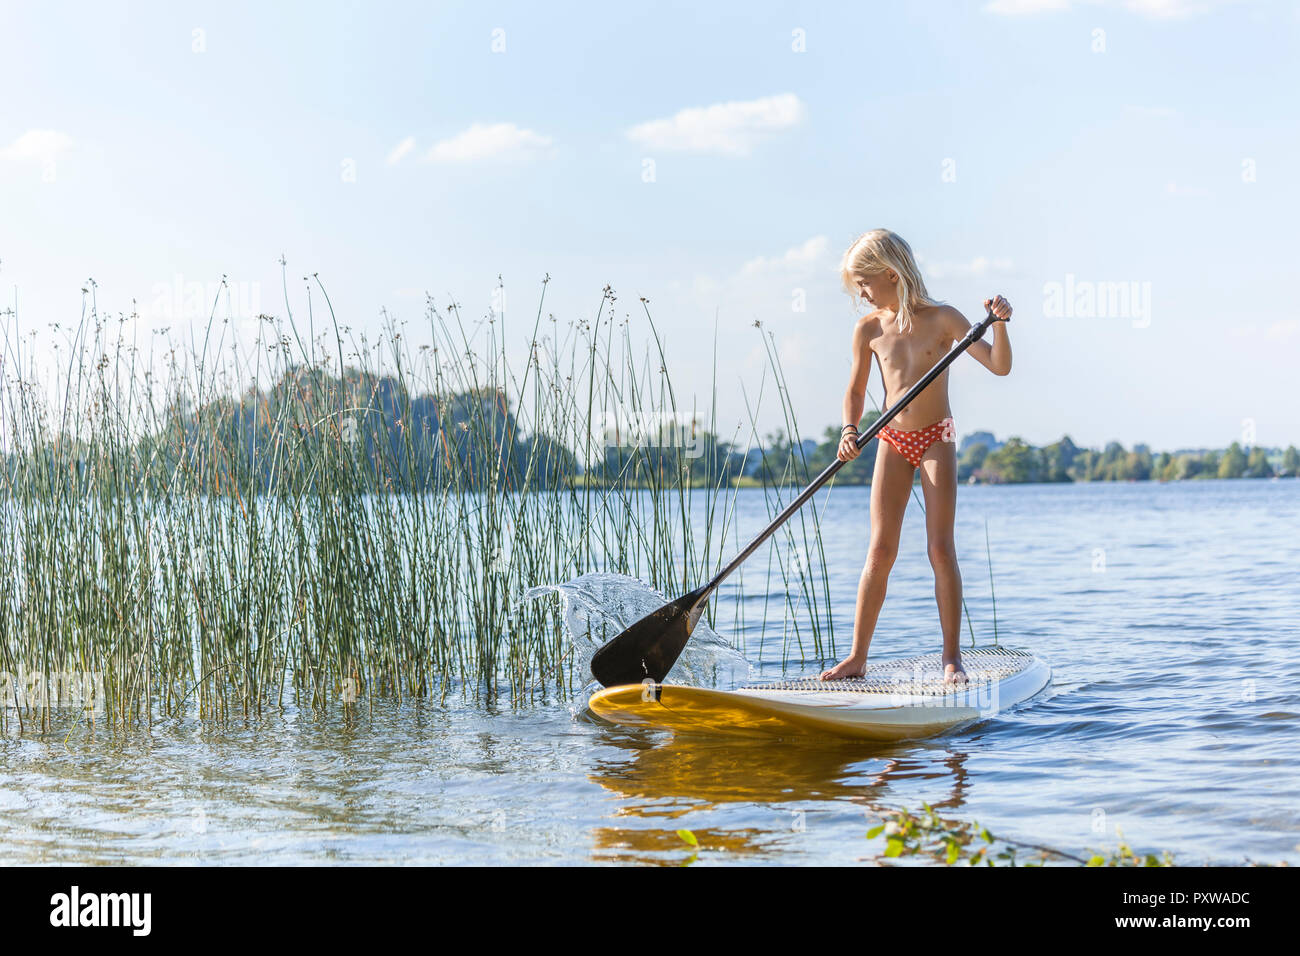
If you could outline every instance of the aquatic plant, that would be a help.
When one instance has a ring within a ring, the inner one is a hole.
[[[526,360],[511,362],[503,311],[467,321],[459,304],[427,302],[421,324],[387,316],[375,342],[340,322],[318,277],[305,276],[300,309],[293,306],[286,277],[283,315],[261,315],[253,346],[235,340],[218,294],[201,339],[184,346],[160,332],[145,347],[128,337],[129,317],[101,315],[94,281],[87,283],[78,322],[53,328],[54,379],[37,367],[34,341],[13,309],[3,315],[0,373],[0,579],[8,585],[0,596],[0,717],[45,728],[67,706],[89,719],[123,725],[190,710],[214,719],[253,714],[267,706],[362,706],[377,694],[442,700],[452,693],[517,700],[571,692],[577,679],[557,600],[520,602],[524,588],[602,570],[630,575],[677,594],[708,578],[736,549],[736,482],[749,451],[679,404],[646,301],[631,315],[607,286],[591,319],[563,323],[545,311],[546,280],[525,329]],[[799,596],[762,613],[781,625],[792,653],[819,659],[835,653],[817,513],[810,507],[771,545],[766,569],[758,557],[709,613],[723,634],[743,629],[744,588]],[[792,477],[806,472],[778,363],[771,369],[793,443],[785,460],[770,455],[766,465]],[[766,497],[773,514],[785,492],[774,483]],[[646,422],[666,424],[668,433],[645,435]]]
[[[923,857],[946,865],[1035,866],[1053,862],[1062,862],[1088,866],[1174,866],[1170,853],[1137,855],[1122,839],[1117,849],[1106,854],[1096,853],[1086,858],[1049,847],[996,836],[976,821],[964,821],[943,817],[929,804],[923,803],[919,813],[903,809],[888,809],[881,812],[884,821],[866,833],[868,839],[885,838],[885,848],[879,856],[886,861],[903,857]]]
[[[690,855],[678,865],[684,866],[688,866],[696,861],[698,857],[700,847],[698,838],[693,831],[684,828],[676,830],[676,834],[691,850]]]

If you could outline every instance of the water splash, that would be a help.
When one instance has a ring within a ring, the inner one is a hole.
[[[596,650],[631,625],[671,600],[639,580],[623,575],[602,572],[587,574],[559,585],[541,585],[530,588],[522,595],[525,601],[551,594],[559,595],[564,607],[563,620],[574,650],[574,665],[585,680],[590,680],[590,661]],[[667,683],[706,687],[732,687],[749,679],[749,662],[723,638],[701,621],[695,628],[684,650],[666,678]],[[599,686],[592,681],[579,696],[584,703],[592,690]]]

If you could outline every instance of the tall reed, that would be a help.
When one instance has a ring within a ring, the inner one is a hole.
[[[250,349],[235,341],[215,302],[202,338],[183,348],[157,335],[147,349],[127,340],[122,321],[101,315],[90,282],[78,324],[58,330],[57,377],[42,376],[18,314],[5,313],[3,363],[0,367],[0,581],[0,669],[7,673],[0,717],[47,727],[65,694],[91,677],[100,696],[89,718],[119,725],[192,710],[212,719],[253,714],[265,707],[363,705],[379,695],[529,699],[539,694],[567,694],[584,675],[574,673],[559,608],[554,601],[520,602],[524,588],[600,570],[636,576],[669,595],[690,589],[717,569],[736,546],[736,479],[749,449],[718,439],[715,428],[678,404],[659,336],[643,299],[635,315],[618,311],[616,293],[604,288],[593,319],[562,323],[545,311],[546,280],[530,325],[525,362],[511,364],[501,313],[467,322],[459,305],[429,302],[416,330],[386,315],[375,342],[338,321],[323,284],[311,276],[296,311],[286,291],[283,316],[259,316],[260,337]],[[779,613],[795,649],[821,657],[831,651],[828,605],[816,513],[808,510],[773,550],[760,589],[796,596]],[[797,439],[769,472],[801,475]],[[790,435],[797,435],[782,383],[778,389]],[[645,434],[645,422],[666,422],[668,437]],[[780,509],[781,491],[769,489],[768,512]]]

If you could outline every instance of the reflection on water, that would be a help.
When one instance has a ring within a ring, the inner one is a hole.
[[[1234,481],[1161,486],[962,488],[957,539],[977,638],[986,639],[992,608],[977,583],[985,573],[983,520],[989,518],[1002,642],[1035,651],[1054,666],[1054,686],[1027,705],[947,736],[905,744],[714,739],[610,727],[557,700],[492,706],[380,702],[319,718],[295,711],[219,727],[178,718],[120,737],[83,726],[42,735],[0,737],[0,863],[427,863],[686,862],[696,854],[676,834],[689,828],[700,840],[697,862],[853,863],[879,850],[864,837],[874,809],[933,805],[947,816],[979,820],[996,834],[1076,853],[1115,846],[1116,825],[1138,850],[1171,850],[1180,862],[1300,861],[1300,676],[1293,666],[1300,609],[1294,578],[1300,557],[1300,482]],[[878,658],[937,650],[932,586],[919,514],[910,514],[873,653]],[[864,553],[863,526],[832,522],[826,540],[839,634],[849,634],[853,584]],[[760,528],[765,513],[760,493],[739,495],[742,534]],[[684,679],[708,680],[719,649],[703,641]],[[863,511],[864,489],[836,489],[834,507]],[[753,662],[766,636],[750,629],[740,635]],[[787,668],[810,673],[816,662]]]
[[[685,819],[733,819],[737,810],[750,819],[749,827],[705,827],[693,830],[706,854],[742,852],[757,854],[809,848],[821,841],[808,839],[809,819],[834,804],[836,816],[857,815],[856,831],[843,834],[859,857],[869,855],[864,831],[879,820],[879,811],[898,805],[890,800],[895,785],[923,781],[936,809],[960,810],[966,785],[963,753],[897,744],[871,745],[856,741],[782,741],[762,743],[693,735],[645,734],[610,731],[606,740],[619,752],[596,762],[589,779],[622,798],[615,821],[595,830],[594,858],[642,862],[679,862],[686,849],[677,833]]]

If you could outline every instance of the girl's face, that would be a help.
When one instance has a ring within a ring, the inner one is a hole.
[[[890,269],[877,273],[857,276],[857,282],[860,293],[870,304],[879,308],[892,306],[896,304],[897,277]]]

